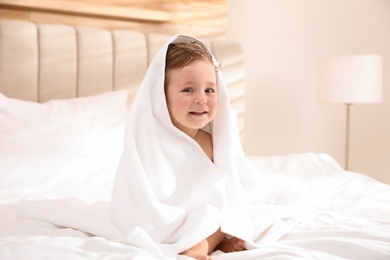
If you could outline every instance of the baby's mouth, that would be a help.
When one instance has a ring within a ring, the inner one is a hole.
[[[192,111],[188,113],[191,113],[189,114],[196,115],[200,115],[207,114],[207,111]]]

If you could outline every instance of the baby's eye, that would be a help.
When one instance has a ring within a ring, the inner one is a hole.
[[[216,90],[212,88],[208,88],[204,91],[207,93],[214,93],[215,91]]]
[[[181,91],[183,92],[192,93],[193,91],[193,89],[191,88],[186,88]]]

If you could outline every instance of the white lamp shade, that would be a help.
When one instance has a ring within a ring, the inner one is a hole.
[[[342,56],[327,58],[323,58],[318,61],[318,101],[321,103],[343,103],[347,104],[358,103],[373,103],[382,102],[382,58],[378,55],[352,55],[348,56]]]

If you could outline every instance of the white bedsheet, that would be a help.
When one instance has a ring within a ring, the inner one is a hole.
[[[249,157],[251,161],[279,194],[288,194],[312,206],[313,210],[306,213],[299,219],[300,223],[289,233],[273,244],[261,248],[235,253],[224,254],[220,252],[214,252],[214,259],[390,259],[390,186],[378,182],[366,176],[356,173],[343,171],[329,155],[309,153],[276,157]],[[151,250],[143,250],[127,244],[113,241],[72,228],[73,223],[82,223],[82,217],[86,224],[78,229],[106,232],[109,226],[98,226],[98,223],[108,223],[104,220],[108,215],[107,207],[115,172],[110,166],[115,160],[92,159],[84,160],[61,156],[57,158],[52,157],[51,162],[53,173],[62,165],[62,176],[66,170],[63,165],[68,165],[68,170],[72,170],[73,185],[74,189],[64,189],[59,193],[41,188],[38,195],[26,185],[10,185],[11,178],[7,179],[8,185],[1,185],[0,210],[0,259],[166,259],[166,257],[156,254]],[[20,204],[26,211],[29,199],[38,200],[42,203],[52,203],[54,213],[47,216],[45,221],[30,218],[26,219],[18,218],[15,213],[29,214],[25,211],[20,212]],[[80,194],[76,181],[79,175],[88,178],[95,176],[94,187],[108,187],[97,193]],[[67,210],[63,203],[73,206],[82,212],[88,208],[85,212],[94,213],[87,219],[85,214],[62,216],[65,222],[60,225],[51,223],[51,219],[59,220],[57,215]],[[5,173],[6,163],[0,159],[0,181],[7,174],[12,174],[10,165]],[[65,180],[56,177],[50,180],[50,185],[61,185]],[[79,167],[69,167],[68,160],[77,160]],[[88,168],[93,161],[95,169]],[[23,178],[22,173],[18,171],[19,177]],[[177,258],[187,259],[183,255]],[[41,184],[45,186],[44,177]],[[34,174],[39,174],[37,168]],[[28,171],[23,173],[27,177]]]

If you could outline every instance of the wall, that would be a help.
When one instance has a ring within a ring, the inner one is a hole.
[[[184,34],[188,34],[206,39],[220,38],[226,36],[226,19],[227,7],[226,0],[187,0],[183,1],[175,0],[145,0],[141,1],[137,0],[28,0],[0,0],[0,19],[15,19],[31,21],[37,23],[57,23],[81,26],[92,26],[113,29],[125,29],[138,30],[143,32],[164,33],[172,35],[179,33]]]
[[[364,173],[384,182],[390,183],[390,0],[254,0],[228,0],[228,37],[241,43],[245,52],[247,81],[246,98],[246,134],[244,147],[247,155],[275,155],[305,152],[324,152],[329,154],[342,165],[344,164],[345,124],[345,107],[341,105],[319,105],[316,99],[316,63],[318,58],[326,56],[373,53],[382,55],[384,62],[384,102],[379,104],[354,104],[351,109],[351,129],[349,170]]]

